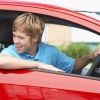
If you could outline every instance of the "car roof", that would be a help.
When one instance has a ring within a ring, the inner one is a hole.
[[[67,20],[66,19],[72,22],[82,25],[91,29],[99,33],[100,33],[100,21],[86,15],[79,13],[75,11],[73,11],[69,9],[64,8],[51,5],[47,4],[38,3],[30,1],[28,2],[21,0],[13,0],[15,1],[11,0],[10,1],[4,0],[0,0],[0,9],[10,10],[14,9],[12,10],[19,10],[28,11],[41,14],[47,15],[63,19]]]

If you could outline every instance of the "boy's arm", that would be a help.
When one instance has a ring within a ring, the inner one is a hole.
[[[0,68],[3,69],[17,69],[30,68],[34,68],[32,67],[46,69],[56,71],[63,71],[51,65],[45,64],[40,62],[28,60],[25,60],[11,56],[6,55],[4,54],[0,54]]]

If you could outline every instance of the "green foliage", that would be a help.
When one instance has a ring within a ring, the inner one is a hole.
[[[72,57],[75,58],[81,57],[89,54],[91,50],[90,49],[88,45],[84,43],[72,43],[67,46],[62,46],[58,47],[59,49],[67,55]]]

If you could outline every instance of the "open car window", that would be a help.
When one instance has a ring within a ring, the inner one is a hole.
[[[45,20],[46,24],[46,25],[42,39],[43,42],[56,46],[57,48],[67,55],[72,57],[74,58],[83,56],[88,54],[92,51],[96,49],[96,48],[100,46],[99,41],[100,43],[100,36],[98,35],[99,33],[93,30],[86,27],[87,26],[83,26],[80,24],[76,23],[63,19],[58,18],[51,16],[39,14],[36,14],[42,17]],[[1,50],[6,47],[13,43],[12,36],[12,25],[13,21],[16,17],[25,12],[18,11],[14,11],[0,10],[0,50]],[[74,74],[72,75],[77,74],[81,76],[85,76],[91,66],[91,63],[84,68],[84,69],[79,72],[72,73]],[[57,74],[61,74],[60,71],[59,73],[55,73]],[[52,74],[52,71],[48,71],[51,72]]]

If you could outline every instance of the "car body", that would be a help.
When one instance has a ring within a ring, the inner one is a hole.
[[[73,100],[77,99],[78,100],[99,100],[100,98],[100,78],[98,77],[88,76],[84,76],[60,72],[56,72],[48,70],[38,69],[31,69],[11,70],[6,70],[0,69],[0,100]],[[2,30],[0,33],[5,34],[6,39],[5,37],[4,39],[0,34],[0,43],[3,44],[7,45],[12,43],[12,41],[10,37],[7,32],[3,33],[4,30],[3,27],[4,26],[4,28],[11,27],[12,23],[12,22],[16,16],[24,12],[31,12],[39,15],[43,17],[47,23],[52,23],[70,26],[81,27],[79,28],[85,29],[99,35],[100,33],[100,21],[99,21],[95,19],[68,9],[58,7],[45,4],[35,3],[31,2],[17,1],[11,1],[7,2],[6,0],[2,1],[0,0],[0,22],[2,22],[2,20],[5,20],[4,24],[8,22],[7,27],[1,24],[1,28],[0,30]],[[58,21],[61,19],[63,21]]]

